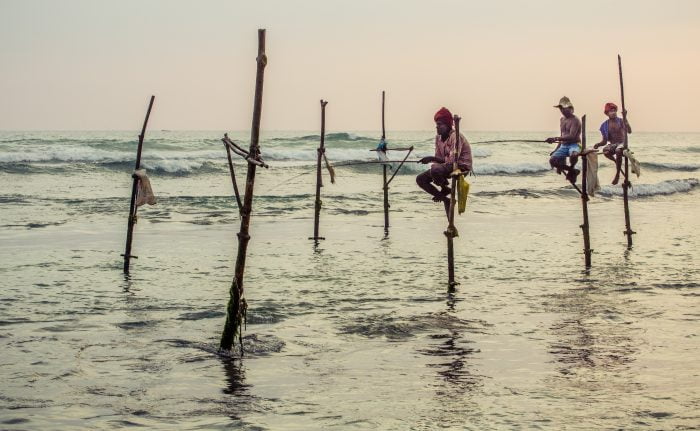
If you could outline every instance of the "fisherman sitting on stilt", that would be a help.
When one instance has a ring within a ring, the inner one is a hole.
[[[603,146],[603,154],[609,159],[615,162],[616,168],[616,173],[611,184],[616,185],[619,181],[622,166],[624,145],[626,134],[633,133],[628,120],[617,117],[617,111],[618,107],[613,103],[605,103],[604,112],[609,118],[601,124],[600,131],[602,135],[602,140],[593,147],[596,148]]]
[[[574,185],[580,171],[575,168],[581,148],[580,146],[581,122],[574,114],[574,108],[568,97],[561,97],[559,104],[554,106],[559,109],[562,114],[560,121],[560,126],[561,136],[547,138],[546,142],[551,143],[558,142],[558,146],[550,155],[551,157],[549,161],[552,168],[556,168],[558,174],[565,172],[566,179]],[[566,157],[569,157],[570,165],[566,164]]]
[[[418,162],[424,164],[433,163],[430,169],[416,176],[416,181],[419,187],[433,196],[433,202],[443,202],[446,213],[449,213],[451,189],[448,185],[448,180],[453,172],[454,149],[457,142],[456,133],[453,129],[453,117],[449,110],[443,107],[434,116],[437,133],[435,141],[435,156],[424,157]],[[472,157],[470,145],[464,136],[460,133],[461,150],[457,159],[458,167],[464,175],[472,170]],[[439,191],[433,184],[441,187]]]

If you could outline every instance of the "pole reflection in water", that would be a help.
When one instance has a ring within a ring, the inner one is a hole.
[[[470,359],[480,350],[466,346],[474,342],[464,338],[465,333],[483,332],[483,322],[467,321],[456,316],[456,305],[460,300],[456,298],[454,292],[447,292],[447,310],[439,315],[436,327],[446,329],[443,333],[430,334],[429,338],[435,342],[427,348],[418,351],[427,356],[434,357],[438,361],[427,366],[436,369],[440,381],[437,392],[441,396],[445,395],[450,396],[469,393],[480,386],[482,377],[474,372],[473,365],[470,364]]]
[[[634,361],[640,342],[636,337],[630,314],[631,310],[630,303],[621,298],[614,290],[594,287],[592,283],[585,286],[568,289],[553,297],[550,311],[558,313],[562,316],[549,328],[554,336],[549,345],[549,351],[555,361],[559,376],[572,382],[563,386],[569,389],[574,388],[584,391],[597,391],[614,386],[624,385],[630,390],[636,389],[637,385],[633,380],[633,373],[629,373],[630,366]]]
[[[242,417],[252,411],[253,398],[250,393],[250,385],[245,382],[245,369],[241,361],[232,359],[222,359],[222,363],[226,379],[225,382],[226,386],[221,391],[226,395],[224,403],[226,407],[226,414],[234,421],[234,425],[239,426],[247,424]]]

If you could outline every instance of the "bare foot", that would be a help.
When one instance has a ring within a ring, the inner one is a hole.
[[[577,169],[573,169],[569,171],[566,176],[567,180],[572,183],[575,184],[578,176],[580,172],[581,171]]]

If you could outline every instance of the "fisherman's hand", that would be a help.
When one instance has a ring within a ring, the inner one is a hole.
[[[423,164],[427,164],[432,162],[435,161],[435,157],[429,156],[428,156],[421,158],[419,161],[419,163]]]
[[[549,143],[553,143],[556,142],[556,138],[552,137],[545,139],[545,142]]]

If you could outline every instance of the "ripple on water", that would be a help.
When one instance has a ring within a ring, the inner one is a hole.
[[[281,352],[286,343],[281,339],[273,335],[251,333],[253,334],[247,334],[242,338],[244,355],[249,356],[265,356]],[[231,352],[220,351],[218,343],[207,343],[197,342],[181,339],[163,339],[157,341],[168,343],[173,347],[180,348],[187,348],[200,350],[209,353],[226,358],[236,359],[240,357],[240,345],[236,342]]]
[[[434,331],[436,327],[445,330],[456,330],[477,333],[485,333],[485,328],[490,325],[482,321],[461,319],[451,313],[443,312],[430,313],[417,316],[398,316],[394,312],[386,314],[378,314],[366,316],[357,316],[357,321],[340,326],[339,333],[344,334],[360,335],[369,338],[385,337],[390,340],[397,341],[413,337],[419,334]]]

